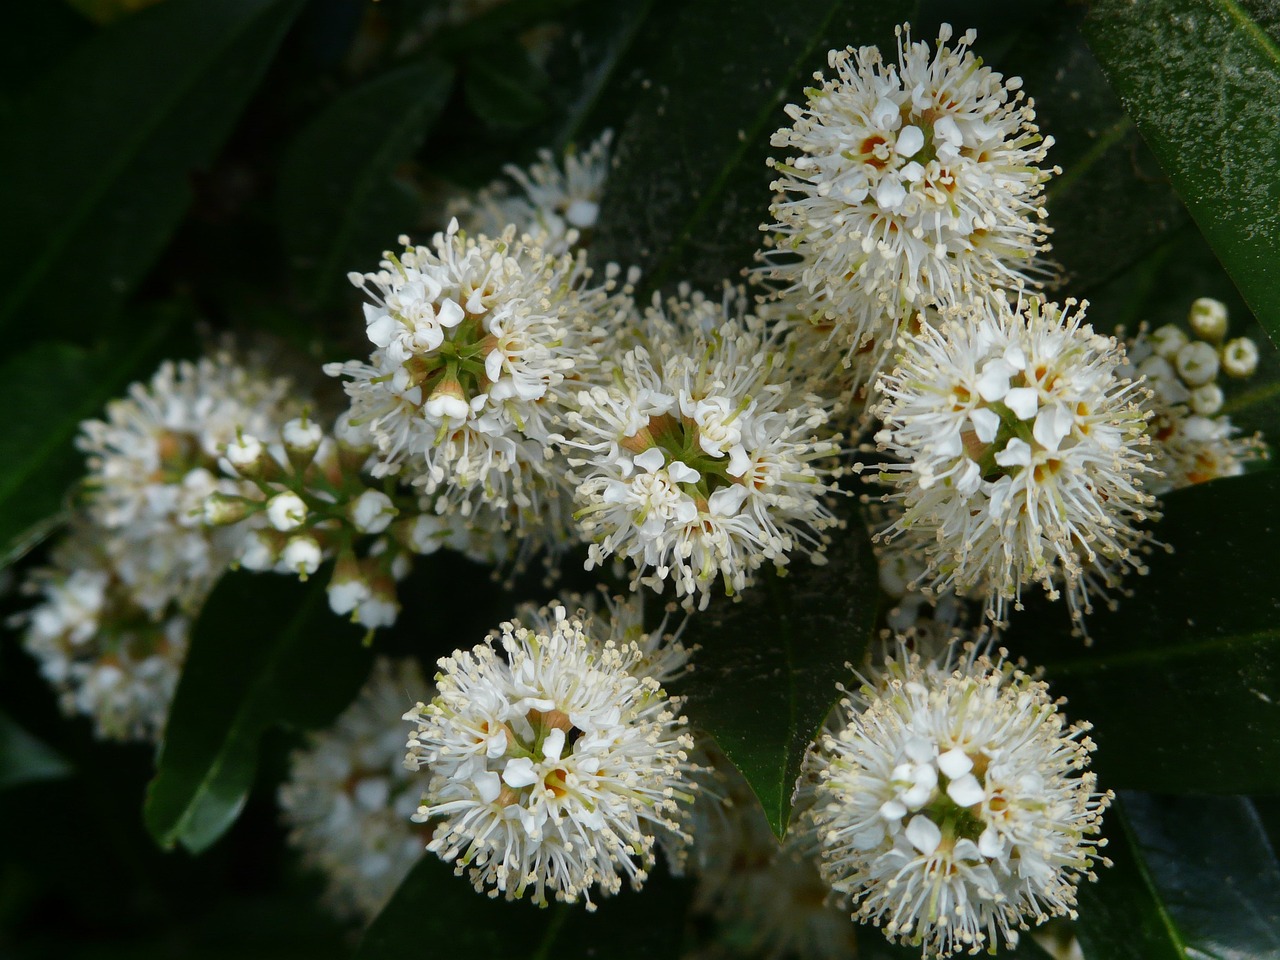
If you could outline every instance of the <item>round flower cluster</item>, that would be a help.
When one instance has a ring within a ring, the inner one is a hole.
[[[1031,299],[1014,307],[981,305],[966,314],[902,340],[896,367],[877,382],[884,397],[876,411],[885,424],[876,435],[878,447],[898,460],[882,467],[877,478],[896,489],[884,498],[903,511],[880,536],[908,535],[927,559],[927,577],[935,588],[986,594],[993,619],[1003,621],[1006,600],[1020,601],[1022,584],[1039,581],[1054,598],[1063,584],[1076,622],[1091,609],[1088,590],[1112,587],[1124,566],[1142,569],[1137,551],[1146,536],[1135,524],[1151,517],[1153,498],[1142,490],[1143,475],[1151,473],[1141,387],[1122,377],[1123,347],[1083,323],[1084,310]]]
[[[530,892],[534,902],[589,900],[596,884],[604,896],[619,892],[624,874],[638,889],[654,862],[655,833],[679,834],[680,801],[692,801],[688,752],[692,745],[677,700],[669,697],[654,678],[633,672],[654,659],[637,644],[621,639],[601,619],[572,617],[562,606],[553,605],[536,630],[508,621],[484,644],[440,660],[436,698],[429,704],[420,703],[404,717],[416,724],[405,763],[411,769],[427,766],[431,779],[414,820],[431,824],[434,833],[427,848],[469,875],[476,889],[515,900]]]
[[[1127,352],[1133,375],[1143,377],[1152,391],[1144,406],[1152,413],[1148,431],[1153,440],[1154,466],[1161,476],[1148,485],[1158,494],[1222,477],[1240,475],[1247,463],[1265,458],[1268,452],[1260,436],[1241,437],[1228,416],[1221,414],[1225,398],[1219,382],[1222,373],[1234,379],[1247,379],[1257,371],[1259,353],[1256,344],[1246,336],[1227,340],[1228,318],[1226,305],[1209,297],[1194,301],[1187,320],[1194,336],[1190,336],[1180,327],[1169,323],[1149,333],[1143,329],[1129,342]]]
[[[909,26],[898,29],[898,63],[886,65],[876,47],[830,51],[829,64],[836,74],[808,91],[807,105],[786,107],[793,124],[775,133],[772,145],[795,152],[787,160],[772,164],[780,175],[772,187],[779,192],[771,208],[775,244],[759,273],[788,297],[794,310],[816,323],[829,323],[852,363],[860,352],[873,352],[872,371],[889,348],[900,324],[928,306],[947,308],[997,296],[1002,288],[1021,288],[1047,269],[1041,255],[1047,248],[1042,189],[1051,172],[1039,167],[1052,140],[1039,137],[1032,102],[1023,98],[1020,79],[1008,79],[986,67],[968,50],[976,36],[971,30],[950,48],[951,28],[943,24],[933,53],[926,42],[911,42]]]
[[[889,939],[921,945],[925,956],[941,956],[1017,942],[1019,929],[1055,916],[1074,916],[1076,886],[1099,859],[1101,816],[1111,797],[1094,791],[1095,777],[1084,770],[1092,747],[1086,723],[1067,726],[1046,686],[1002,659],[976,658],[950,672],[909,655],[888,664],[881,680],[841,703],[846,725],[837,734],[824,737],[816,760],[821,780],[814,815],[822,848],[824,875],[836,890],[852,897],[855,918],[883,926]]]
[[[326,365],[326,373],[349,377],[350,428],[364,432],[376,453],[371,469],[374,477],[397,474],[435,498],[437,512],[482,510],[519,533],[547,537],[555,519],[564,478],[562,465],[548,459],[547,444],[551,425],[572,379],[589,374],[592,360],[588,336],[594,324],[608,324],[612,312],[630,307],[625,296],[613,297],[614,270],[602,285],[593,286],[583,256],[550,256],[531,237],[517,239],[512,227],[496,238],[464,236],[455,221],[428,246],[407,246],[400,255],[388,252],[379,272],[351,275],[352,282],[367,291],[374,303],[365,305],[366,334],[375,348],[369,361]]]
[[[279,801],[291,844],[301,852],[306,863],[325,875],[328,901],[337,914],[370,920],[382,907],[421,855],[429,833],[411,822],[419,797],[403,764],[405,738],[402,729],[389,721],[401,715],[406,698],[424,694],[430,689],[415,661],[376,659],[371,676],[354,701],[327,730],[311,736],[306,747],[292,754],[289,779],[279,787]]]
[[[504,166],[504,171],[520,189],[513,193],[508,182],[499,181],[482,190],[473,198],[465,198],[449,206],[449,210],[468,231],[497,236],[510,225],[537,237],[549,252],[560,254],[574,247],[585,247],[596,224],[609,168],[609,153],[613,131],[606,131],[584,151],[568,150],[560,161],[546,148],[538,152],[539,161],[526,169],[513,165]]]
[[[838,523],[824,499],[834,490],[836,439],[823,436],[833,404],[794,390],[790,349],[779,329],[769,332],[762,320],[745,313],[729,293],[722,304],[698,297],[655,302],[645,315],[644,328],[619,355],[605,361],[602,376],[574,397],[576,408],[565,417],[570,433],[564,440],[576,481],[577,519],[591,544],[588,569],[613,556],[634,561],[633,589],[643,583],[659,591],[669,576],[686,606],[707,605],[713,583],[720,577],[730,595],[745,588],[766,560],[783,567],[794,550],[822,558],[823,532]]]

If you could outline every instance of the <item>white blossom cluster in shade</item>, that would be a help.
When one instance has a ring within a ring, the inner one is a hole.
[[[59,693],[64,710],[92,717],[99,736],[116,739],[158,739],[164,726],[193,621],[218,578],[236,558],[250,532],[244,529],[211,529],[204,526],[203,503],[212,494],[235,496],[251,492],[243,482],[225,477],[218,466],[221,451],[241,426],[261,430],[288,417],[294,401],[289,380],[269,377],[254,365],[240,363],[225,350],[193,363],[165,362],[147,384],[134,383],[126,396],[108,404],[105,419],[84,421],[77,444],[87,455],[88,473],[83,485],[83,504],[51,556],[51,567],[35,571],[24,588],[41,601],[16,620],[26,626],[24,642]]]
[[[526,169],[515,165],[505,165],[504,171],[510,179],[497,181],[471,197],[463,198],[450,205],[449,211],[467,231],[498,236],[511,224],[518,232],[532,234],[553,254],[563,253],[576,246],[585,246],[596,225],[608,172],[612,131],[607,130],[585,150],[568,149],[559,160],[546,148],[538,152],[539,160]],[[513,190],[510,181],[519,189]]]
[[[796,551],[823,559],[823,532],[838,523],[825,501],[839,472],[834,459],[840,447],[825,429],[833,404],[797,390],[783,326],[770,330],[727,291],[723,302],[694,297],[652,302],[640,330],[620,339],[617,351],[605,359],[600,377],[576,393],[563,440],[576,484],[577,519],[590,546],[588,570],[614,556],[634,562],[633,589],[644,583],[660,591],[668,578],[686,606],[706,606],[717,579],[731,595],[744,589],[765,561],[782,568]]]
[[[1111,795],[1096,793],[1094,774],[1085,771],[1092,748],[1087,724],[1067,725],[1045,685],[1003,659],[972,658],[942,667],[902,653],[878,678],[839,706],[846,726],[822,739],[816,759],[821,780],[814,815],[822,848],[823,874],[836,890],[850,896],[855,918],[881,926],[890,940],[919,945],[926,958],[1017,944],[1018,931],[1056,916],[1074,916],[1077,884],[1099,860],[1101,816]]]
[[[376,915],[421,855],[429,833],[409,819],[418,807],[418,791],[403,763],[405,737],[397,723],[407,699],[426,697],[431,689],[415,661],[376,658],[371,675],[354,701],[329,728],[310,737],[306,746],[292,754],[289,777],[279,788],[278,796],[284,822],[289,826],[289,843],[301,852],[304,861],[326,877],[326,901],[337,914],[366,921]]]
[[[612,295],[617,279],[614,269],[596,286],[582,256],[551,256],[531,237],[517,238],[512,227],[497,237],[466,237],[454,222],[428,246],[407,246],[401,254],[388,253],[378,272],[350,276],[374,301],[365,306],[366,333],[374,348],[369,361],[326,365],[327,374],[347,376],[351,428],[365,432],[376,452],[371,474],[376,477],[394,474],[434,498],[437,512],[484,510],[486,520],[521,535],[554,539],[567,522],[559,507],[565,481],[564,465],[548,453],[549,430],[573,378],[590,376],[593,360],[590,335],[597,325],[611,326],[613,313],[630,308],[626,294]]]
[[[1083,323],[1084,308],[1068,300],[1065,308],[1032,298],[1015,306],[978,304],[971,311],[902,339],[896,366],[877,381],[883,398],[876,411],[883,422],[876,444],[896,460],[882,466],[877,478],[894,489],[884,499],[902,510],[881,537],[907,536],[927,558],[925,578],[934,587],[987,597],[991,618],[1003,622],[1007,600],[1020,604],[1022,585],[1037,581],[1055,598],[1063,588],[1077,624],[1091,609],[1090,590],[1104,593],[1127,567],[1143,570],[1140,548],[1148,536],[1136,525],[1157,515],[1142,485],[1150,470],[1142,387],[1123,377],[1124,347]]]
[[[1148,485],[1158,494],[1224,477],[1241,475],[1247,463],[1266,458],[1268,450],[1260,435],[1240,436],[1240,431],[1222,411],[1225,397],[1219,382],[1223,373],[1234,379],[1247,379],[1257,371],[1259,352],[1256,344],[1246,336],[1227,340],[1228,320],[1226,305],[1209,297],[1195,300],[1187,318],[1193,335],[1170,323],[1150,332],[1142,330],[1126,343],[1131,376],[1142,376],[1151,392],[1144,405],[1152,413],[1148,431],[1153,440],[1154,468],[1160,475]]]
[[[583,620],[555,604],[533,619],[539,630],[508,621],[483,644],[440,660],[436,699],[418,705],[404,717],[416,724],[405,763],[411,770],[426,766],[431,778],[414,820],[430,824],[434,832],[427,849],[468,875],[477,890],[515,900],[529,893],[534,902],[586,900],[590,908],[593,886],[604,896],[619,892],[624,875],[638,889],[654,862],[655,833],[680,834],[681,803],[693,800],[688,752],[692,745],[677,699],[670,698],[653,677],[642,673],[656,662],[652,651],[620,638],[598,615]]]
[[[848,913],[819,873],[817,838],[808,815],[814,795],[813,785],[805,778],[793,802],[791,824],[781,843],[769,825],[761,805],[744,777],[713,743],[700,740],[700,791],[691,811],[690,832],[694,840],[688,856],[688,872],[696,879],[693,910],[714,916],[720,928],[720,938],[755,956],[775,960],[790,956],[806,960],[845,960],[857,952],[855,927],[849,923]]]
[[[927,307],[947,308],[1001,296],[1000,290],[1023,287],[1048,270],[1040,255],[1047,249],[1042,189],[1051,172],[1040,167],[1052,140],[1039,137],[1032,103],[1020,93],[1021,81],[992,71],[969,51],[976,34],[970,30],[952,47],[950,26],[942,25],[934,52],[925,42],[912,42],[908,26],[898,28],[897,62],[886,64],[875,46],[831,51],[828,60],[835,75],[807,91],[807,105],[786,107],[793,124],[776,132],[771,143],[792,153],[785,160],[771,162],[779,174],[771,207],[773,244],[758,273],[791,300],[792,309],[816,323],[833,323],[833,337],[852,363],[860,350],[872,354],[867,365],[873,371],[891,347],[900,323]]]

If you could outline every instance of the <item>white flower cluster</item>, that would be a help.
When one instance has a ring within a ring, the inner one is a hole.
[[[1020,603],[1022,584],[1039,581],[1054,598],[1063,586],[1077,623],[1091,608],[1089,591],[1110,588],[1125,567],[1141,568],[1139,547],[1148,536],[1135,525],[1154,515],[1153,498],[1142,491],[1141,478],[1150,471],[1142,388],[1121,375],[1125,356],[1118,341],[1095,334],[1070,300],[1064,308],[1033,298],[1014,307],[980,304],[968,313],[902,339],[896,367],[880,379],[878,448],[897,459],[881,468],[877,478],[895,489],[885,498],[903,509],[883,536],[905,536],[923,552],[933,586],[986,596],[993,619],[1001,622],[1008,599]]]
[[[430,689],[415,661],[375,659],[371,676],[356,698],[328,729],[311,736],[306,747],[292,754],[289,778],[281,785],[278,795],[283,818],[290,828],[289,842],[302,853],[304,861],[326,877],[328,902],[337,914],[368,920],[377,914],[420,856],[430,832],[409,820],[418,805],[418,793],[404,764],[404,731],[388,720],[401,714],[406,700],[427,695]]]
[[[565,441],[576,484],[577,517],[591,544],[588,569],[614,556],[634,562],[633,585],[644,583],[659,591],[667,578],[688,607],[698,598],[704,608],[718,578],[730,594],[743,590],[766,560],[781,568],[797,550],[822,560],[823,532],[837,523],[825,501],[839,472],[834,463],[838,439],[824,435],[832,404],[794,390],[785,331],[744,312],[729,290],[721,303],[698,297],[653,302],[640,330],[621,342],[622,352],[605,359],[599,380],[575,394]]]
[[[927,43],[911,41],[909,25],[898,29],[897,63],[886,64],[875,46],[831,51],[828,62],[835,75],[807,91],[807,105],[786,107],[793,124],[776,132],[772,145],[794,151],[785,161],[772,162],[780,176],[772,186],[778,192],[771,208],[774,246],[759,273],[779,289],[791,312],[832,328],[831,335],[852,363],[860,352],[872,354],[860,368],[869,378],[893,342],[901,324],[928,307],[948,308],[976,301],[1002,299],[1002,289],[1020,289],[1048,270],[1040,256],[1047,248],[1042,189],[1051,172],[1039,167],[1052,140],[1039,137],[1032,102],[1023,99],[1019,78],[1006,79],[983,65],[969,49],[976,35],[970,30],[951,48],[951,26],[943,25],[932,53]]]
[[[823,738],[816,759],[821,779],[814,815],[822,847],[823,873],[835,889],[851,897],[855,918],[881,925],[890,939],[920,945],[926,958],[1018,942],[1018,930],[1055,916],[1074,916],[1076,884],[1100,861],[1098,832],[1110,795],[1096,793],[1094,774],[1084,772],[1092,746],[1085,723],[1067,726],[1045,685],[1004,660],[982,657],[943,667],[902,653],[878,680],[843,702],[844,728]]]
[[[127,397],[110,403],[104,420],[85,421],[77,443],[88,454],[83,507],[52,554],[50,568],[34,572],[26,588],[42,601],[18,620],[26,625],[25,644],[60,693],[64,710],[93,717],[99,736],[121,739],[157,739],[162,730],[186,648],[190,625],[215,583],[241,552],[248,529],[212,530],[203,525],[203,504],[210,495],[234,497],[248,493],[245,483],[222,476],[218,461],[223,448],[240,427],[263,430],[289,416],[291,383],[238,363],[224,351],[195,363],[164,363],[148,384],[133,384]]]
[[[476,889],[515,900],[530,892],[534,902],[589,900],[594,886],[605,896],[619,892],[624,875],[638,888],[654,863],[655,833],[679,834],[680,803],[692,800],[688,752],[693,745],[676,701],[644,670],[668,661],[618,635],[618,630],[596,617],[579,618],[555,604],[532,619],[537,629],[509,621],[484,644],[440,660],[436,698],[404,716],[416,724],[405,765],[429,768],[430,782],[414,820],[432,824],[433,834],[427,849],[456,864],[458,875],[468,872]]]
[[[1152,413],[1148,432],[1153,439],[1154,467],[1161,475],[1148,485],[1158,494],[1218,478],[1240,475],[1246,464],[1266,457],[1267,451],[1260,436],[1242,437],[1227,415],[1223,415],[1224,393],[1219,383],[1222,373],[1233,379],[1247,379],[1257,371],[1258,347],[1247,336],[1227,340],[1228,320],[1226,305],[1208,297],[1194,301],[1188,319],[1193,336],[1189,336],[1180,326],[1168,324],[1149,333],[1142,329],[1128,344],[1128,359],[1135,375],[1143,377],[1152,391],[1144,406]]]
[[[492,236],[501,234],[509,225],[514,225],[519,233],[533,234],[550,253],[558,254],[586,245],[596,225],[608,171],[612,131],[606,131],[584,151],[569,150],[559,159],[546,149],[538,151],[539,161],[526,169],[508,164],[503,170],[511,180],[495,182],[472,197],[462,198],[449,206],[449,211],[468,231]],[[519,191],[513,191],[509,181],[514,181]]]

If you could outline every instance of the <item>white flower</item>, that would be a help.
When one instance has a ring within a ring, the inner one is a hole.
[[[351,503],[349,510],[353,526],[361,533],[373,534],[380,533],[388,527],[398,512],[390,498],[379,490],[367,489]]]
[[[596,226],[600,203],[609,169],[609,151],[613,131],[606,131],[582,153],[569,148],[560,163],[549,150],[539,150],[539,161],[525,170],[513,165],[505,166],[504,171],[521,189],[513,194],[507,181],[499,181],[480,191],[474,199],[468,198],[449,207],[451,215],[456,215],[467,230],[495,236],[513,224],[519,233],[532,233],[551,253],[562,253],[577,245],[585,245],[585,239]]]
[[[873,372],[900,324],[928,306],[949,307],[996,295],[1001,288],[1020,288],[1047,269],[1040,255],[1046,250],[1042,188],[1051,171],[1039,168],[1052,141],[1040,138],[1030,101],[1023,99],[1018,78],[1006,79],[984,66],[968,49],[976,37],[971,30],[950,48],[951,27],[943,24],[934,53],[924,42],[911,42],[909,27],[899,28],[897,64],[885,64],[876,47],[831,51],[827,60],[836,75],[808,91],[807,105],[786,107],[793,125],[774,134],[772,145],[794,151],[786,160],[772,163],[780,175],[773,185],[778,193],[772,205],[775,250],[763,255],[767,263],[759,272],[795,301],[798,311],[813,322],[834,324],[833,336],[851,359],[868,343],[874,345]]]
[[[436,699],[405,714],[416,726],[405,765],[429,768],[431,779],[415,819],[435,825],[428,849],[469,874],[475,889],[515,900],[530,892],[534,902],[590,900],[590,889],[597,884],[605,896],[619,891],[624,874],[638,888],[653,863],[654,831],[678,831],[679,800],[689,801],[687,752],[692,745],[677,707],[651,676],[637,676],[632,669],[646,660],[642,649],[631,642],[615,643],[553,605],[549,631],[537,633],[517,623],[507,623],[484,644],[440,660]]]
[[[1255,343],[1246,336],[1229,341],[1223,348],[1221,361],[1224,371],[1231,377],[1241,379],[1251,377],[1256,371],[1259,359],[1259,352]]]
[[[320,543],[313,537],[305,534],[290,537],[281,553],[278,564],[282,571],[295,574],[304,580],[318,569],[323,560],[323,553]]]
[[[723,304],[697,297],[654,304],[646,314],[644,331],[619,344],[620,355],[608,361],[600,383],[578,392],[564,441],[577,483],[578,518],[584,535],[592,541],[588,569],[615,555],[635,563],[633,587],[643,582],[659,590],[668,577],[687,606],[699,597],[704,607],[718,578],[730,594],[745,588],[764,561],[783,567],[793,552],[821,554],[822,532],[837,523],[824,499],[834,489],[836,442],[823,436],[832,403],[796,391],[790,384],[794,375],[781,332],[768,333],[762,320],[743,312],[729,290]]]
[[[1077,623],[1091,609],[1089,592],[1113,586],[1124,567],[1142,569],[1138,549],[1148,536],[1135,525],[1154,515],[1142,482],[1150,472],[1141,388],[1122,376],[1123,347],[1083,324],[1083,306],[1074,312],[1034,298],[1013,308],[978,305],[970,313],[902,339],[897,366],[878,381],[884,397],[877,410],[885,425],[877,435],[878,446],[900,461],[884,465],[877,478],[895,489],[885,499],[903,510],[881,537],[905,536],[926,556],[931,587],[986,595],[993,619],[1003,621],[1006,600],[1020,601],[1022,585],[1039,581],[1054,598],[1062,585]]]
[[[1203,297],[1193,301],[1188,317],[1189,325],[1197,336],[1203,340],[1220,342],[1225,335],[1228,327],[1228,312],[1225,304],[1213,298]]]
[[[590,375],[594,360],[588,339],[592,326],[629,307],[625,297],[610,297],[616,271],[609,269],[604,284],[595,285],[582,257],[548,255],[529,236],[518,240],[511,229],[497,237],[465,237],[454,222],[428,246],[409,246],[399,255],[388,253],[379,272],[350,277],[374,299],[365,309],[368,336],[375,348],[368,363],[329,364],[326,372],[351,378],[344,386],[351,400],[350,420],[377,446],[371,470],[374,478],[397,473],[435,499],[437,511],[468,509],[477,502],[523,532],[541,527],[543,504],[557,497],[564,482],[564,466],[546,458],[550,426],[573,378]]]
[[[883,926],[888,939],[921,946],[925,957],[1017,944],[1018,930],[1056,916],[1073,916],[1077,882],[1099,861],[1097,833],[1111,796],[1095,793],[1095,776],[1078,772],[1088,765],[1088,724],[1066,725],[1046,687],[1002,659],[994,663],[984,658],[939,667],[904,655],[887,665],[881,679],[842,703],[843,730],[823,738],[817,759],[821,778],[814,814],[823,853],[823,874],[837,891],[851,896],[855,918]]]
[[[267,503],[267,516],[270,523],[276,530],[285,531],[291,531],[306,523],[308,515],[308,509],[301,497],[291,491],[285,491],[272,497]]]
[[[430,689],[415,661],[392,661],[381,657],[375,660],[371,676],[353,702],[328,729],[309,737],[306,747],[292,754],[289,779],[279,788],[279,801],[291,844],[301,852],[305,862],[323,874],[327,881],[326,901],[338,914],[368,920],[375,916],[419,857],[429,832],[409,820],[417,806],[417,792],[403,764],[405,736],[398,721],[407,700],[428,695]]]

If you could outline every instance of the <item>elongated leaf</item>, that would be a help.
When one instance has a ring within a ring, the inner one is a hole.
[[[1098,749],[1093,759],[1103,786],[1177,792],[1264,793],[1280,790],[1280,581],[1275,568],[1275,543],[1280,531],[1280,475],[1269,472],[1205,484],[1170,495],[1157,534],[1173,548],[1172,554],[1157,550],[1150,560],[1151,574],[1132,583],[1136,595],[1123,600],[1115,614],[1101,609],[1088,620],[1091,648],[1065,636],[1062,610],[1048,622],[1056,637],[1016,620],[1010,643],[1021,654],[1043,665],[1053,690],[1068,696],[1068,716],[1093,722]]]
[[[0,712],[0,790],[32,781],[53,779],[69,776],[72,770],[69,764],[53,750],[19,725],[5,713]]]
[[[757,226],[767,219],[771,176],[766,164],[771,133],[787,121],[781,109],[788,97],[796,98],[811,73],[825,64],[825,53],[832,47],[892,41],[892,25],[908,17],[915,4],[896,0],[874,4],[829,0],[782,5],[770,0],[744,0],[733,7],[733,57],[725,57],[725,7],[716,0],[687,2],[670,28],[664,56],[644,75],[644,90],[618,140],[616,168],[608,180],[593,250],[602,259],[636,264],[645,271],[645,284],[652,289],[684,280],[706,287],[737,276],[763,242]]]
[[[298,270],[309,302],[321,303],[343,282],[349,270],[371,268],[381,251],[392,245],[398,235],[413,230],[421,214],[417,200],[394,183],[393,173],[421,143],[442,108],[452,83],[452,69],[443,63],[427,60],[402,67],[359,87],[335,101],[296,137],[282,164],[277,213],[292,265]]]
[[[130,343],[113,342],[91,349],[60,343],[45,343],[11,356],[0,368],[0,404],[13,414],[0,420],[0,570],[17,560],[55,528],[71,484],[84,473],[84,457],[74,448],[73,439],[82,420],[100,414],[108,399],[123,393],[129,381],[146,376],[158,360],[157,352],[173,321],[171,314],[156,312],[140,315],[141,333]]]
[[[838,697],[836,684],[850,676],[846,663],[860,660],[874,627],[878,594],[877,568],[867,535],[855,513],[845,530],[836,532],[827,565],[815,566],[802,559],[794,561],[786,578],[769,574],[742,594],[740,602],[719,598],[708,611],[692,616],[685,636],[701,645],[688,685],[686,712],[693,723],[711,733],[730,760],[741,770],[759,799],[774,832],[783,837],[789,821],[793,791],[805,750]]]
[[[1084,954],[1092,960],[1258,960],[1280,956],[1280,868],[1250,801],[1234,797],[1158,797],[1135,793],[1123,795],[1108,814],[1108,854],[1116,865],[1101,872],[1100,881],[1081,887],[1079,933]]]
[[[1272,339],[1280,337],[1280,226],[1280,126],[1276,122],[1275,104],[1280,101],[1280,45],[1233,0],[1096,0],[1084,28],[1087,39],[1111,82],[1196,222]]]
[[[190,651],[178,686],[145,808],[145,822],[154,839],[167,848],[179,843],[195,853],[209,847],[231,826],[241,809],[254,776],[259,738],[268,727],[278,725],[307,729],[326,724],[352,699],[367,674],[371,651],[360,642],[359,630],[328,611],[324,586],[328,574],[324,568],[305,585],[286,577],[229,573],[211,595],[194,629]]]
[[[0,152],[0,190],[4,190],[5,226],[0,237],[0,327],[21,334],[61,318],[78,325],[119,303],[155,261],[191,200],[190,176],[213,159],[301,4],[301,0],[168,0],[106,31],[50,70],[46,78],[28,90],[6,126],[6,148]]]
[[[473,960],[545,960],[552,957],[598,957],[613,960],[645,960],[678,956],[691,891],[687,884],[670,878],[664,869],[657,870],[639,893],[627,889],[612,898],[593,897],[599,910],[589,914],[583,904],[557,904],[543,910],[525,902],[510,904],[476,893],[467,878],[455,876],[451,867],[426,853],[366,931],[355,960],[398,960],[409,955],[425,960],[444,960],[464,956]]]

